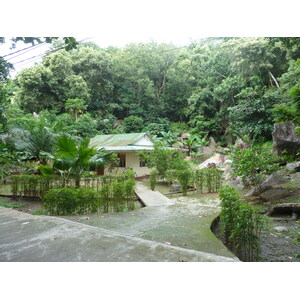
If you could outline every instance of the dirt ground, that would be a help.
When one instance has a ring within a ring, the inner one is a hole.
[[[300,260],[296,255],[300,255],[300,243],[295,242],[296,238],[300,235],[300,225],[299,221],[294,221],[284,218],[275,218],[269,217],[269,226],[268,230],[262,233],[260,239],[260,243],[261,251],[259,259],[259,262],[299,262]],[[224,241],[220,228],[218,223],[217,226],[213,229],[213,233],[229,248]],[[286,232],[279,232],[275,230],[275,227],[278,227],[281,226],[288,228]]]
[[[300,255],[300,243],[296,243],[295,240],[300,234],[300,221],[293,221],[286,219],[270,218],[270,228],[269,232],[262,234],[261,239],[261,245],[262,251],[260,257],[260,261],[265,262],[300,262],[300,259],[295,256]],[[284,232],[277,232],[274,228],[279,226],[287,227],[288,231]]]
[[[41,210],[41,201],[39,200],[17,200],[10,198],[8,198],[0,197],[0,202],[4,203],[8,203],[8,205],[12,208],[17,209],[15,210],[21,211],[27,213],[33,213],[38,210]]]

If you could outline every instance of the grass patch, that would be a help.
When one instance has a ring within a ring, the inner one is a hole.
[[[40,209],[38,210],[37,210],[33,212],[32,211],[32,215],[47,215],[47,211],[43,210],[44,209]]]
[[[155,191],[157,191],[163,194],[169,193],[170,191],[169,192],[169,187],[168,183],[160,180],[158,180],[155,186]],[[150,190],[150,180],[148,177],[147,179],[143,179],[143,184],[145,184]]]
[[[12,194],[11,189],[11,185],[9,184],[1,184],[0,187],[0,194],[6,195],[10,195]]]
[[[10,208],[16,209],[18,208],[22,208],[28,205],[26,204],[28,203],[20,202],[16,203],[10,202],[4,200],[0,200],[0,205],[1,207]]]

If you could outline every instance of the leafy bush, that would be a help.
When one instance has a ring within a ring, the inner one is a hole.
[[[71,187],[76,187],[76,178],[70,177],[66,180],[61,176],[49,175],[45,176],[35,175],[10,175],[12,195],[15,197],[29,196],[38,197],[43,197],[46,192],[50,189],[56,188]],[[127,170],[125,174],[115,175],[96,176],[82,177],[81,180],[81,184],[85,187],[89,187],[94,189],[98,191],[106,184],[110,184],[113,182],[121,182],[129,180],[134,178],[134,172],[131,170]],[[42,168],[44,172],[48,168],[44,169]]]
[[[242,180],[245,185],[255,185],[259,184],[263,181],[265,177],[280,169],[280,165],[284,159],[275,155],[270,148],[264,148],[261,146],[252,146],[254,147],[241,149],[239,148],[234,148],[231,155],[233,172],[232,177],[241,176]]]
[[[176,170],[175,173],[175,175],[179,182],[182,188],[183,195],[185,196],[187,195],[187,191],[189,183],[191,182],[192,176],[192,171],[190,170]]]
[[[51,214],[49,215],[66,215],[83,214],[96,213],[101,205],[101,200],[98,194],[95,190],[88,188],[63,188],[61,189],[52,189],[47,192],[43,198],[43,208]]]
[[[70,188],[65,187],[60,189],[51,189],[44,196],[42,201],[44,210],[51,215],[64,215],[87,214],[93,214],[101,211],[106,213],[110,211],[117,212],[127,210],[133,210],[135,207],[135,195],[134,190],[135,184],[135,180],[127,176],[127,179],[122,181],[114,181],[108,182],[102,186],[99,192],[92,188],[83,187],[79,188],[72,187]]]
[[[266,217],[260,214],[257,209],[240,200],[237,191],[232,186],[223,186],[220,190],[219,195],[221,202],[221,206],[222,210],[220,216],[221,227],[224,233],[225,241],[230,243],[231,248],[243,261],[254,261],[258,260],[260,250],[259,237],[260,233],[266,226]]]
[[[154,192],[155,188],[157,181],[158,173],[157,169],[152,169],[150,173],[150,186],[151,190],[153,190]]]
[[[124,132],[126,133],[135,132],[139,132],[143,129],[144,125],[144,122],[142,118],[135,116],[129,116],[123,120]]]
[[[148,168],[156,168],[160,177],[164,178],[167,171],[175,169],[179,170],[188,169],[189,167],[188,163],[184,159],[184,155],[179,152],[178,150],[166,149],[157,145],[155,145],[154,150],[149,152],[145,151],[141,153],[147,163]]]
[[[239,196],[236,190],[231,186],[224,186],[220,189],[219,193],[219,197],[221,201],[221,208],[222,210],[220,215],[220,219],[223,231],[224,231],[226,241],[228,241],[233,230],[237,222],[237,213],[239,206]]]

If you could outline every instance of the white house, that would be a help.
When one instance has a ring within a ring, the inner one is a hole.
[[[128,168],[133,169],[137,177],[145,176],[150,174],[150,169],[146,167],[145,163],[139,153],[139,151],[148,150],[150,151],[154,149],[154,145],[149,136],[145,133],[131,133],[127,134],[100,135],[96,136],[90,140],[90,146],[93,146],[98,149],[103,148],[108,151],[112,152],[117,153],[120,160],[120,164],[117,169],[117,173],[122,173]],[[98,172],[99,175],[105,175],[109,173],[107,169],[99,169]]]

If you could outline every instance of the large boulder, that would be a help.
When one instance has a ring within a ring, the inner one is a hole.
[[[290,192],[288,189],[281,187],[275,187],[273,188],[268,190],[264,192],[260,195],[260,199],[265,202],[270,202],[279,200],[290,196]]]
[[[199,169],[207,168],[212,167],[212,166],[217,167],[221,166],[224,162],[224,159],[225,155],[217,153],[210,158],[206,160],[196,167]]]
[[[276,124],[275,123],[273,134],[272,132],[273,140],[273,151],[278,155],[286,154],[289,155],[296,155],[300,148],[300,137],[296,135],[295,130],[295,125],[289,122],[284,123]]]
[[[293,171],[300,172],[300,161],[296,161],[298,162],[289,163],[286,165],[286,169],[293,172]]]
[[[262,201],[267,202],[271,202],[279,200],[286,198],[295,197],[300,197],[300,173],[296,173],[289,175],[285,170],[281,170],[276,172],[271,175],[260,185],[253,188],[246,196],[258,196]]]
[[[246,195],[247,196],[259,196],[263,193],[278,186],[279,185],[283,184],[289,181],[289,178],[288,178],[283,170],[281,170],[272,174],[267,178],[259,185],[252,188]]]

